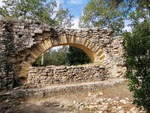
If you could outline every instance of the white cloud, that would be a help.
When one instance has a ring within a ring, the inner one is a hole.
[[[59,9],[61,4],[62,5],[64,2],[64,0],[55,0],[57,4],[57,7],[55,9],[57,12]]]
[[[64,3],[64,0],[56,0],[56,3],[59,5]]]
[[[85,1],[83,0],[70,0],[69,3],[72,4],[81,4]]]
[[[70,27],[74,29],[79,29],[79,25],[78,27],[79,21],[79,17],[75,17],[77,18],[73,18],[73,22],[74,26]]]
[[[2,3],[3,0],[0,0],[0,7],[5,4]]]
[[[129,26],[125,26],[123,30],[126,31],[131,32],[132,30],[133,29]]]
[[[133,29],[129,26],[128,25],[132,23],[130,22],[132,21],[128,20],[123,21],[125,22],[125,26],[123,30],[126,31],[131,32],[132,30]]]

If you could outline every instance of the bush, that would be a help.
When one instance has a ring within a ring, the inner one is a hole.
[[[126,61],[127,68],[127,72],[125,76],[129,81],[129,88],[133,93],[134,101],[132,102],[138,106],[136,107],[140,107],[140,109],[142,105],[148,113],[150,113],[150,20],[144,20],[144,21],[135,26],[132,32],[132,33],[127,32],[124,34],[125,38],[125,41],[124,45],[126,52],[127,63]]]

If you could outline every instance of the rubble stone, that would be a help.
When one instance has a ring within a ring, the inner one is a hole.
[[[99,81],[103,81],[109,78],[107,77],[105,69],[101,66],[60,66],[54,67],[47,66],[49,67],[34,67],[30,68],[30,69],[27,80],[27,84],[33,85],[38,84],[42,85],[43,86],[55,84],[68,84],[75,83],[90,82]],[[100,95],[102,95],[101,93]]]
[[[114,36],[111,31],[98,28],[82,29],[68,29],[62,28],[56,27],[58,28],[53,28],[43,23],[32,21],[19,21],[1,20],[0,23],[0,90],[8,89],[12,89],[14,87],[18,84],[23,84],[27,79],[30,69],[31,65],[35,60],[37,58],[44,52],[48,49],[55,46],[64,45],[68,45],[76,47],[82,49],[90,58],[92,62],[102,66],[107,70],[107,75],[112,76],[118,77],[122,77],[126,69],[124,65],[125,61],[124,56],[124,50],[122,44],[124,39],[120,36]],[[46,79],[46,75],[47,77],[54,73],[53,72],[48,74],[43,72],[42,79]],[[62,77],[62,81],[66,81],[66,77]],[[60,79],[58,75],[58,81]],[[82,78],[77,77],[81,80]],[[37,83],[38,85],[38,80]]]

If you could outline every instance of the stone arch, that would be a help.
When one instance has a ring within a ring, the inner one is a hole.
[[[58,27],[54,28],[43,23],[35,21],[16,21],[2,20],[4,21],[0,21],[0,57],[0,89],[12,89],[14,86],[14,82],[21,78],[22,77],[27,77],[30,65],[35,59],[45,51],[50,48],[55,46],[64,45],[69,45],[82,49],[91,59],[95,66],[96,65],[102,65],[105,69],[107,71],[107,75],[116,77],[118,76],[122,76],[125,72],[126,68],[125,67],[125,59],[124,55],[125,55],[123,44],[123,40],[122,36],[114,36],[112,31],[104,29],[98,28],[73,29],[69,29],[63,28]]]
[[[78,48],[82,50],[88,55],[91,60],[92,63],[97,63],[101,64],[105,57],[105,55],[101,48],[96,44],[85,38],[74,36],[68,35],[70,36],[64,35],[64,34],[56,38],[54,37],[47,37],[46,34],[43,33],[44,38],[45,40],[40,43],[34,45],[29,49],[30,53],[30,55],[27,59],[26,61],[22,62],[22,67],[19,73],[19,76],[22,77],[27,77],[29,69],[29,68],[31,65],[35,60],[37,58],[43,53],[47,50],[53,47],[58,46],[64,45],[68,45]],[[36,37],[39,38],[40,38],[40,34],[39,36]]]

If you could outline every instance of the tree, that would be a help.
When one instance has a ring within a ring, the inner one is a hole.
[[[36,60],[33,64],[33,66],[42,66],[54,65],[58,66],[59,65],[69,65],[68,58],[67,53],[68,55],[68,47],[66,46],[64,46],[58,49],[51,49],[45,52],[44,55],[44,60],[43,65],[41,65],[41,56],[38,58]]]
[[[91,60],[90,59],[86,54],[86,53],[79,49],[74,47],[68,46],[64,46],[58,49],[51,49],[44,53],[44,60],[43,65],[41,65],[41,57],[43,56],[41,56],[38,58],[36,60],[33,64],[33,66],[40,66],[54,65],[58,66],[59,65],[79,65],[83,64],[90,63]]]
[[[80,27],[98,27],[111,29],[116,33],[121,33],[122,29],[124,28],[123,15],[123,11],[121,10],[122,6],[121,1],[120,3],[115,1],[116,0],[91,0],[85,7],[83,11],[83,14],[80,18]]]
[[[70,46],[69,45],[68,55],[68,59],[69,65],[77,65],[89,63],[92,61],[90,59],[87,55],[87,54],[80,49]]]
[[[90,1],[84,8],[83,13],[80,18],[79,26],[82,27],[98,27],[105,28],[113,30],[116,35],[121,34],[123,33],[123,29],[125,26],[125,20],[130,20],[129,16],[131,12],[137,11],[146,12],[146,10],[148,15],[148,12],[150,16],[150,0],[90,0]]]
[[[124,44],[126,52],[127,62],[127,72],[125,77],[129,79],[129,88],[133,93],[134,100],[133,103],[137,105],[139,107],[143,106],[147,111],[147,113],[150,113],[150,18],[146,18],[141,22],[137,22],[139,21],[139,17],[141,18],[143,17],[143,13],[138,11],[136,12],[132,12],[131,17],[134,21],[132,22],[133,30],[131,33],[129,32],[124,33],[125,38],[125,42]],[[140,15],[141,13],[141,17]]]
[[[63,9],[61,5],[59,7],[56,2],[57,1],[49,2],[46,0],[3,0],[4,6],[0,7],[0,11],[1,19],[9,17],[8,18],[24,19],[29,20],[29,19],[41,21],[52,26],[57,26],[70,27],[73,25],[71,24],[72,18],[73,16],[70,14],[68,9]]]
[[[134,98],[133,103],[137,105],[137,106],[141,108],[142,107],[148,112],[146,113],[150,113],[150,89],[150,81],[149,83],[150,77],[150,1],[148,0],[139,1],[141,0],[135,0],[136,5],[129,5],[133,7],[129,7],[131,8],[135,8],[135,10],[129,12],[128,18],[131,22],[130,26],[132,27],[132,32],[124,32],[125,42],[124,44],[126,52],[126,57],[127,61],[126,62],[127,68],[127,72],[125,76],[129,81],[129,88],[132,93],[133,91],[133,96]]]

